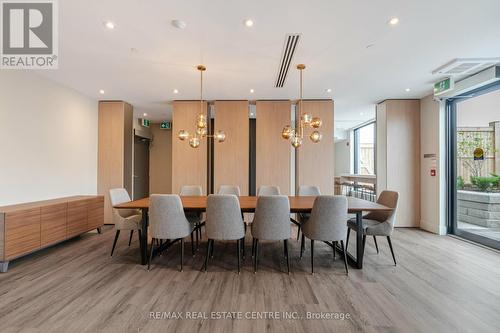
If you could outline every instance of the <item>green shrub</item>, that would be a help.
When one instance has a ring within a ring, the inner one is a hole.
[[[490,192],[493,187],[497,186],[499,181],[500,181],[500,177],[491,175],[493,176],[487,177],[477,177],[471,176],[471,183],[476,186],[482,191],[485,192]]]
[[[460,177],[457,177],[457,189],[462,190],[464,189],[465,185],[465,184],[464,180],[462,176],[458,176]]]

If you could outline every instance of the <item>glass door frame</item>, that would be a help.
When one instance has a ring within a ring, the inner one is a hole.
[[[376,119],[373,119],[357,127],[353,128],[352,133],[353,131],[353,167],[352,169],[354,174],[360,174],[359,166],[360,168],[360,153],[361,149],[360,140],[360,133],[359,131],[363,128],[368,126],[373,125],[373,129],[374,135],[373,134],[374,152],[374,175],[376,175],[376,148],[377,134]]]
[[[500,82],[494,82],[466,93],[450,98],[446,99],[446,168],[447,198],[447,223],[448,233],[453,234],[460,237],[495,249],[500,250],[500,242],[487,237],[482,236],[457,228],[457,147],[456,143],[457,133],[457,104],[465,100],[483,95],[494,91],[500,89]]]

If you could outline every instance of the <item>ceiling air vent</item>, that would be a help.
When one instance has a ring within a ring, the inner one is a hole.
[[[458,58],[460,59],[455,59],[440,67],[434,70],[431,74],[438,74],[452,76],[461,75],[465,75],[474,74],[486,68],[494,65],[500,62],[500,58]]]
[[[294,55],[301,35],[299,34],[287,34],[286,36],[280,63],[276,80],[275,85],[276,88],[281,88],[284,86],[289,69],[291,63]]]

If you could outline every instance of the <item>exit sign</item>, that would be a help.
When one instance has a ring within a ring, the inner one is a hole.
[[[171,128],[171,122],[164,121],[164,123],[163,121],[160,125],[160,128],[163,129],[170,130]]]
[[[454,87],[454,82],[451,77],[440,81],[434,84],[434,95],[437,96],[438,96],[447,92],[453,89]]]
[[[142,118],[144,119],[141,119],[141,124],[144,128],[145,127],[149,128],[150,126],[150,120],[146,119]]]

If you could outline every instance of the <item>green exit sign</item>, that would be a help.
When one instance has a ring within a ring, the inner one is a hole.
[[[454,82],[451,77],[440,81],[434,84],[434,95],[437,96],[441,95],[453,89],[454,87]]]
[[[170,130],[171,128],[171,122],[164,121],[164,123],[163,121],[160,125],[160,128],[163,129]]]
[[[150,120],[146,119],[142,118],[144,119],[141,119],[141,124],[144,128],[145,127],[149,128],[150,126]]]

